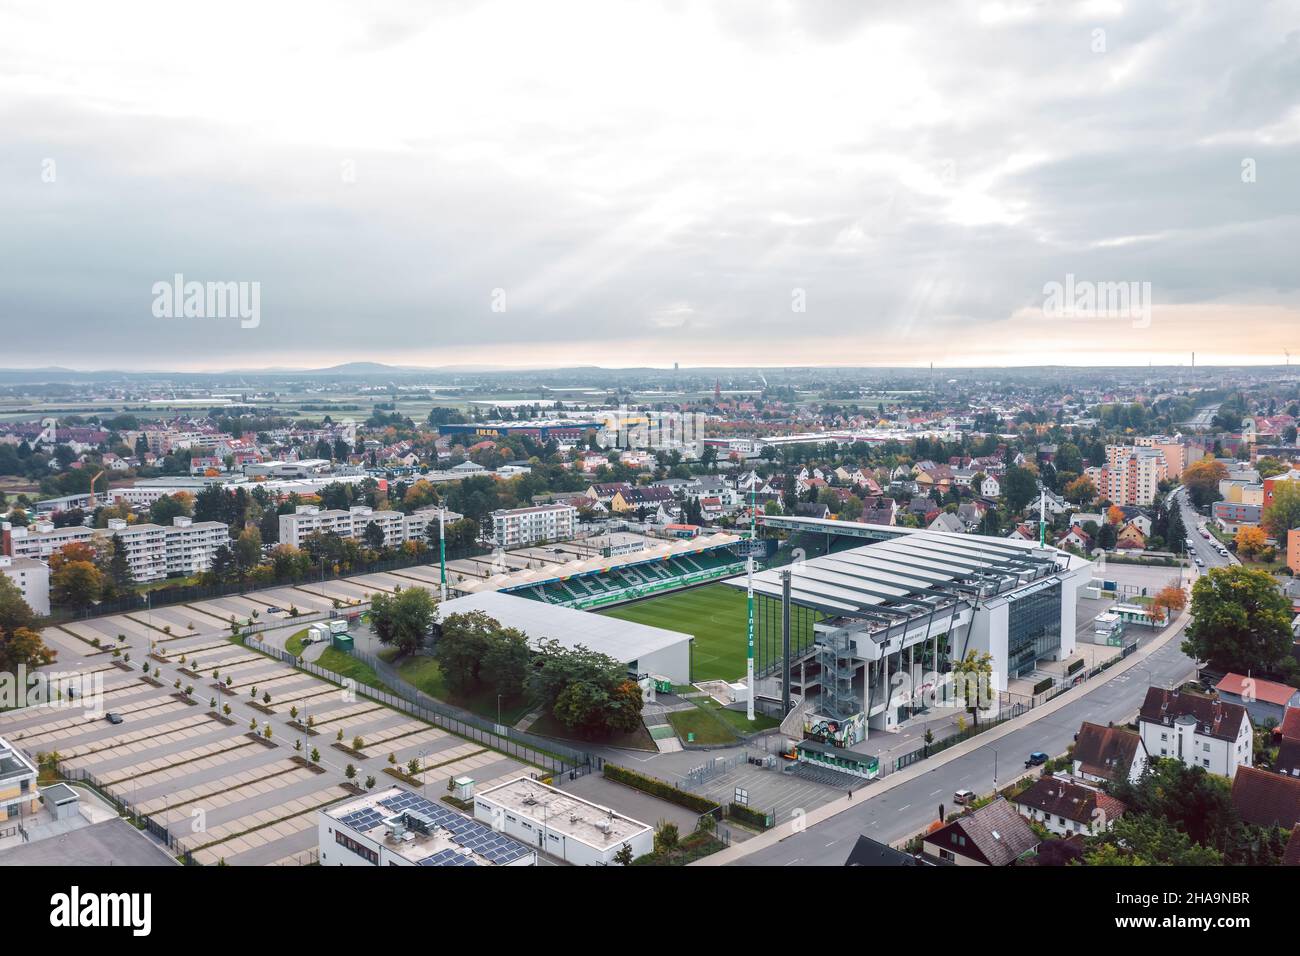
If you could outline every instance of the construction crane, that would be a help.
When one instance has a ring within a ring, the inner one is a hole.
[[[105,474],[105,471],[101,469],[98,473],[93,476],[90,483],[90,488],[89,505],[92,510],[96,507],[95,484],[98,479]]]

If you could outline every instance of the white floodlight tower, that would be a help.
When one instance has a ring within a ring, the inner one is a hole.
[[[756,544],[756,494],[755,483],[751,478],[751,519],[750,538],[747,544],[747,598],[748,620],[747,647],[747,719],[752,722],[755,718],[754,702],[755,694],[754,651],[754,593],[753,584],[754,562],[754,551]]]

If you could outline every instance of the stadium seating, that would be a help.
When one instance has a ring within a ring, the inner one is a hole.
[[[675,556],[671,558],[630,564],[602,573],[584,575],[563,580],[528,586],[512,592],[520,596],[556,605],[568,605],[604,595],[615,595],[627,589],[640,587],[648,584],[673,586],[674,580],[712,570],[731,567],[740,564],[740,559],[728,548],[720,548],[708,552]]]

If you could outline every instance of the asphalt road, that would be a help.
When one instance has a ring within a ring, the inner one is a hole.
[[[950,813],[954,790],[965,788],[984,795],[1023,772],[1026,755],[1038,750],[1055,755],[1065,752],[1084,720],[1102,724],[1132,720],[1150,685],[1173,687],[1195,676],[1195,663],[1180,651],[1181,637],[1176,633],[1165,645],[1125,673],[1107,681],[1061,709],[873,798],[871,786],[852,797],[858,805],[799,834],[738,860],[735,865],[796,866],[842,865],[859,833],[888,844],[917,834],[937,818],[940,803]],[[1230,564],[1196,531],[1198,518],[1179,493],[1177,497],[1197,552],[1208,568]]]

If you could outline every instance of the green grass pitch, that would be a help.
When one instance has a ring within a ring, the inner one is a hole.
[[[691,634],[695,637],[693,656],[693,677],[695,681],[719,679],[734,680],[745,677],[746,668],[747,630],[747,598],[744,590],[717,583],[671,593],[599,612],[625,620]]]

